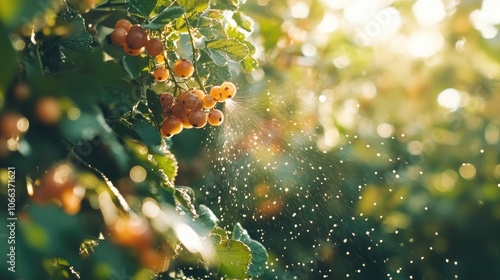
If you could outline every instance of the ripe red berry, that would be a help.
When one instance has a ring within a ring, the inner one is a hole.
[[[148,40],[148,36],[146,31],[141,27],[139,25],[135,25],[131,27],[130,28],[126,37],[126,44],[129,48],[134,49],[139,49],[145,46]]]
[[[208,113],[208,123],[213,126],[217,126],[221,125],[224,120],[224,115],[220,110],[216,109],[213,110]]]
[[[192,126],[196,128],[201,128],[205,126],[207,122],[208,117],[206,113],[202,111],[191,111],[189,114],[189,121]]]
[[[162,125],[161,131],[163,136],[166,137],[170,137],[177,134],[181,132],[183,128],[182,124],[182,120],[180,118],[171,116],[166,119],[165,120]]]
[[[179,118],[182,118],[183,114],[184,116],[185,111],[184,107],[179,103],[175,103],[171,108],[170,110],[172,115]]]
[[[131,22],[125,19],[120,19],[122,20],[118,20],[115,25],[115,29],[121,28],[125,30],[126,31],[128,31],[132,25]]]
[[[160,94],[160,101],[164,110],[169,109],[172,107],[174,100],[174,98],[172,94],[168,93],[164,93]]]
[[[176,76],[183,78],[187,78],[191,76],[194,72],[194,66],[189,60],[185,59],[178,59],[174,64],[174,65],[173,69]]]
[[[148,40],[145,46],[145,49],[148,54],[152,56],[157,56],[164,52],[164,47],[163,42],[155,38],[151,38],[153,39]]]
[[[169,73],[167,69],[163,67],[156,68],[153,74],[156,81],[160,82],[164,82],[168,79],[169,75]]]
[[[125,29],[119,28],[117,28],[113,30],[113,31],[110,35],[112,43],[117,46],[122,46],[125,44],[125,40],[127,35],[127,31]]]
[[[195,108],[198,103],[199,100],[197,96],[191,93],[187,93],[185,97],[183,98],[182,103],[183,107],[188,110],[191,110]]]

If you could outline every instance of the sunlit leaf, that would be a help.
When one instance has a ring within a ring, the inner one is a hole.
[[[219,220],[217,217],[210,208],[205,205],[201,204],[200,203],[198,210],[198,216],[199,214],[198,220],[209,229],[214,229],[217,224],[218,224]]]
[[[186,10],[186,12],[191,13],[194,15],[201,13],[207,9],[209,5],[209,0],[179,0],[176,2]]]
[[[211,0],[210,3],[210,7],[214,9],[225,10],[237,10],[239,6],[239,0]]]
[[[192,188],[184,186],[177,186],[175,189],[175,197],[177,201],[189,211],[192,215],[196,215],[196,210],[194,204],[194,200],[195,200],[194,196],[194,192]]]
[[[227,277],[244,278],[247,276],[247,271],[251,263],[252,256],[249,247],[240,241],[234,240],[226,240],[228,241],[223,241],[215,246],[219,261],[219,273]]]
[[[206,47],[209,49],[214,50],[219,52],[223,55],[227,57],[227,59],[236,62],[240,61],[247,57],[250,53],[248,47],[239,41],[235,39],[220,39],[212,41],[206,43]]]
[[[232,17],[233,19],[238,25],[240,27],[244,30],[248,32],[253,32],[254,26],[254,21],[249,17],[240,11],[236,11],[233,15]]]

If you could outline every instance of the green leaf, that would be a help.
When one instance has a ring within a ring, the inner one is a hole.
[[[147,120],[141,115],[137,115],[131,120],[132,128],[137,134],[139,136],[142,143],[149,147],[155,147],[161,145],[162,137],[160,133],[156,127],[155,127]]]
[[[127,0],[128,12],[134,15],[136,15],[143,18],[147,18],[151,13],[155,7],[157,3],[157,0]]]
[[[229,60],[235,62],[239,62],[246,58],[250,53],[249,49],[246,45],[235,39],[220,39],[212,41],[206,43],[206,47],[219,52]]]
[[[218,66],[223,67],[227,65],[227,61],[226,57],[222,54],[220,52],[211,50],[207,50],[207,53],[215,64]]]
[[[156,163],[156,164],[160,171],[168,177],[169,181],[173,184],[174,180],[177,175],[178,169],[178,164],[174,154],[167,150],[166,150],[159,153],[155,153],[153,154],[153,158]]]
[[[265,247],[260,243],[256,241],[251,238],[246,230],[238,223],[234,226],[233,234],[233,238],[242,242],[250,248],[252,256],[252,261],[247,273],[249,276],[256,277],[261,276],[265,272],[266,264],[268,257],[267,251]]]
[[[146,23],[142,25],[144,28],[153,29],[160,29],[173,20],[178,18],[182,16],[185,12],[185,11],[182,7],[178,6],[171,6],[166,8],[161,12]]]
[[[249,56],[243,60],[242,64],[246,72],[250,72],[254,70],[258,67],[259,64],[257,60],[251,56]]]
[[[194,205],[195,195],[193,189],[189,187],[185,186],[179,186],[175,188],[175,197],[178,202],[182,205],[194,216],[196,215],[196,210]]]
[[[198,72],[200,76],[206,78],[206,85],[214,85],[222,83],[224,81],[229,80],[231,76],[227,67],[222,67],[217,65],[209,55],[207,50],[202,50],[199,62],[196,66]]]
[[[210,12],[210,13],[205,14],[199,18],[198,24],[197,26],[199,31],[207,40],[211,40],[222,37],[227,37],[222,20],[213,16],[214,12]]]
[[[232,277],[242,279],[247,277],[247,271],[251,263],[252,256],[249,247],[240,241],[234,240],[227,240],[215,246],[219,259],[219,274],[220,274],[226,277]]]
[[[240,27],[244,30],[248,32],[253,32],[254,28],[254,22],[251,18],[244,14],[240,11],[236,11],[233,15],[232,18],[238,25]]]
[[[176,2],[186,10],[186,12],[191,13],[194,15],[199,14],[205,11],[209,6],[209,1],[207,0],[179,0]]]
[[[43,65],[53,72],[60,70],[63,68],[72,70],[77,67],[82,63],[84,63],[92,51],[92,46],[93,40],[91,35],[87,32],[84,19],[78,14],[69,24],[70,31],[67,36],[54,38],[53,40],[49,40],[43,44],[43,54],[42,59]]]
[[[143,56],[132,56],[126,55],[125,57],[124,55],[122,62],[125,69],[131,77],[137,79],[140,75],[143,72],[147,72],[149,68],[149,61],[147,57]]]
[[[8,37],[8,33],[4,26],[0,23],[0,60],[2,63],[2,75],[0,75],[0,97],[5,93],[7,87],[15,73],[17,69],[17,59],[16,54],[14,50]]]
[[[233,11],[238,9],[239,5],[240,4],[238,0],[211,0],[210,2],[210,6],[212,9],[227,10],[231,10]]]
[[[146,92],[146,96],[149,109],[152,115],[152,119],[157,129],[160,129],[161,125],[163,121],[163,108],[158,94],[157,94],[153,91],[147,88]]]
[[[200,203],[198,210],[198,220],[204,225],[211,230],[215,228],[219,221],[217,217],[210,208],[205,205],[201,204]]]

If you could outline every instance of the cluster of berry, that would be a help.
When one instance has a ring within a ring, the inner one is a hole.
[[[115,28],[110,35],[111,40],[113,44],[119,46],[123,46],[125,53],[132,56],[137,56],[141,54],[145,50],[148,54],[152,56],[156,56],[162,54],[164,50],[164,46],[162,41],[156,38],[149,38],[147,32],[139,25],[132,25],[131,22],[125,19],[121,19],[115,24]]]
[[[208,123],[213,126],[217,126],[221,125],[224,119],[224,115],[221,110],[215,109],[215,105],[219,102],[224,102],[234,96],[237,90],[235,85],[230,82],[225,82],[218,86],[213,86],[208,94],[199,89],[184,90],[175,96],[170,93],[164,93],[160,94],[160,99],[162,104],[164,116],[161,130],[163,137],[170,137],[179,133],[185,128],[203,128]],[[148,33],[139,25],[132,25],[127,19],[121,19],[115,25],[115,29],[110,35],[111,40],[114,45],[122,46],[127,54],[134,56],[140,55],[145,50],[147,54],[156,58],[157,65],[152,73],[156,82],[166,82],[170,76],[170,70],[177,78],[186,79],[190,77],[194,74],[195,70],[193,63],[186,59],[178,59],[174,64],[172,68],[167,67],[164,54],[164,45],[162,41],[156,38],[149,38]]]

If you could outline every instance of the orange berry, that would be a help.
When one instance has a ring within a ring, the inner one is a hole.
[[[143,52],[144,48],[136,49],[132,49],[126,44],[123,45],[124,49],[124,50],[128,55],[133,56],[137,56],[141,54]]]
[[[202,96],[202,100],[204,108],[209,109],[213,108],[216,104],[217,103],[216,99],[215,99],[209,94]]]
[[[126,31],[128,31],[132,25],[131,22],[125,19],[120,19],[122,20],[118,20],[115,25],[115,29],[121,28],[125,30]]]
[[[169,73],[167,69],[163,67],[156,68],[153,74],[156,81],[160,82],[164,82],[168,79],[169,75]]]
[[[45,97],[37,102],[35,106],[35,114],[40,122],[49,125],[54,124],[58,122],[62,115],[62,111],[60,106],[58,100],[52,97]]]
[[[211,110],[208,115],[208,123],[213,126],[217,126],[221,125],[224,120],[224,116],[222,112],[220,110],[217,109]]]
[[[221,97],[219,100],[219,102],[223,102],[228,99],[232,98],[236,93],[237,92],[236,87],[233,83],[229,82],[223,82],[220,87]]]
[[[194,66],[189,60],[185,59],[178,59],[174,64],[174,65],[173,69],[176,76],[183,78],[187,78],[191,76],[194,72]]]
[[[182,121],[180,118],[171,116],[172,117],[169,117],[163,122],[161,130],[163,136],[166,137],[170,137],[179,133],[183,130]]]
[[[213,86],[210,91],[209,94],[216,100],[220,99],[221,97],[221,90],[220,86]]]

